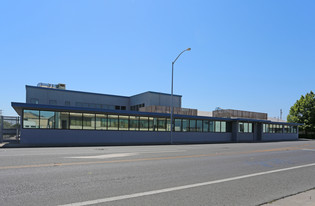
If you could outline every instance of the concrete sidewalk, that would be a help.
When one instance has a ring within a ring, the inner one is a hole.
[[[296,206],[300,205],[307,206],[315,206],[315,189],[311,189],[313,190],[310,190],[303,192],[290,196],[273,201],[269,203],[264,204],[261,206]]]

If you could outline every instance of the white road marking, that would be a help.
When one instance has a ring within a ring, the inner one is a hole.
[[[309,164],[292,167],[274,170],[263,172],[256,173],[245,175],[229,178],[200,183],[193,184],[175,187],[172,187],[158,190],[154,190],[145,192],[137,193],[126,195],[111,197],[93,200],[81,202],[67,204],[58,206],[82,206],[96,204],[109,202],[133,198],[145,196],[152,195],[169,192],[180,190],[188,189],[198,187],[209,185],[226,182],[236,180],[263,175],[275,173],[280,172],[309,167],[315,166],[315,163],[311,163],[313,164]]]
[[[310,151],[315,151],[315,149],[303,149],[301,150]]]
[[[164,150],[160,151],[137,151],[140,153],[153,153],[151,154],[160,153],[171,153],[182,152],[186,152],[186,150],[174,150],[166,151],[168,150],[162,151]]]
[[[111,158],[122,157],[133,156],[138,155],[144,153],[152,153],[150,154],[159,153],[166,153],[181,152],[185,152],[185,150],[174,150],[172,151],[141,151],[137,151],[137,153],[121,153],[105,154],[101,155],[87,156],[81,156],[65,157],[66,158],[86,159],[104,159]]]
[[[136,153],[117,153],[113,154],[107,154],[103,155],[89,156],[82,156],[68,157],[65,158],[71,158],[86,159],[102,159],[113,158],[120,157],[133,156],[138,154]]]

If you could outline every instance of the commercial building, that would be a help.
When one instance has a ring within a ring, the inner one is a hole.
[[[202,143],[225,142],[248,142],[294,140],[298,140],[298,124],[273,122],[264,119],[232,118],[197,116],[197,109],[195,115],[186,115],[189,109],[181,108],[181,95],[174,95],[174,105],[177,109],[177,114],[174,114],[174,129],[172,139],[170,133],[171,124],[169,111],[171,99],[171,95],[157,92],[145,92],[131,97],[103,94],[66,90],[63,84],[59,88],[55,86],[26,86],[26,103],[12,102],[12,106],[21,117],[21,129],[20,142],[25,144],[56,145],[111,145],[134,144],[157,144],[182,143]],[[192,113],[196,110],[191,109],[188,114]],[[146,111],[149,107],[151,112]]]

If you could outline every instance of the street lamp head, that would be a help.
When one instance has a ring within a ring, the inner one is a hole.
[[[191,49],[192,48],[187,48],[186,51],[190,51]]]

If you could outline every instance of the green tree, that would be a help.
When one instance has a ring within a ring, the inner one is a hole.
[[[296,102],[290,109],[290,110],[289,114],[287,118],[288,122],[302,123],[303,125],[300,126],[300,129],[304,130],[306,134],[306,135],[311,132],[315,132],[315,94],[311,91],[312,92],[308,93],[304,96],[302,95],[300,99],[296,101]]]

